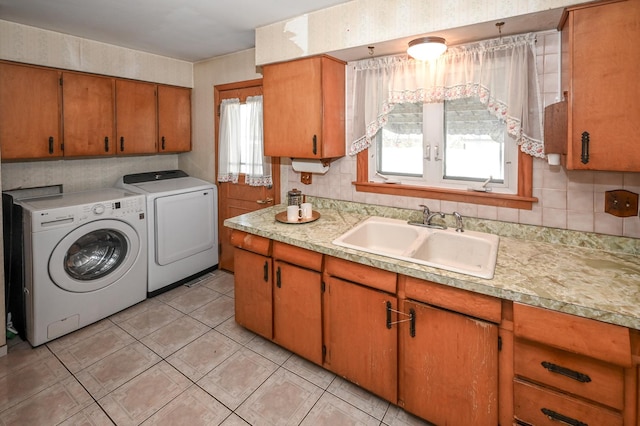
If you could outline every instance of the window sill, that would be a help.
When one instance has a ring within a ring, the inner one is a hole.
[[[433,199],[477,204],[501,207],[513,208],[527,210],[531,210],[534,203],[538,202],[538,198],[522,196],[514,194],[503,194],[488,192],[481,192],[457,190],[428,187],[418,187],[411,185],[378,183],[372,182],[353,182],[358,192],[364,192]]]

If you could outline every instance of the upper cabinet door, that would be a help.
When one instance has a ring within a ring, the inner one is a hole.
[[[156,84],[125,80],[116,80],[116,152],[123,155],[153,153],[157,152],[157,117],[156,94]]]
[[[158,152],[185,152],[191,150],[191,89],[171,86],[158,85]]]
[[[114,123],[114,79],[91,75],[71,73],[63,73],[64,157],[111,155],[115,154]]]
[[[293,61],[263,66],[264,120],[264,134],[265,156],[318,159],[340,157],[345,155],[345,63],[327,56],[317,56]]]
[[[640,64],[640,44],[636,42],[640,37],[640,1],[623,1],[598,5],[587,5],[570,10],[562,32],[563,58],[568,65],[563,67],[563,89],[568,91],[568,125],[567,168],[574,169],[626,171],[640,171],[640,146],[636,141],[640,132],[640,80],[637,75]]]
[[[0,63],[0,146],[2,160],[46,158],[60,157],[62,153],[61,144],[60,87],[60,71],[5,63]]]

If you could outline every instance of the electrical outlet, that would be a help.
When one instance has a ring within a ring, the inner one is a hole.
[[[605,191],[605,212],[618,217],[626,217],[637,216],[639,211],[638,208],[638,194],[625,190]]]

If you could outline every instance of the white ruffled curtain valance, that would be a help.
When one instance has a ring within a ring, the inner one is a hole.
[[[350,144],[349,154],[354,155],[370,146],[376,134],[387,122],[389,112],[399,103],[431,103],[471,97],[478,98],[490,113],[506,123],[508,132],[525,153],[544,159],[544,149],[542,133],[542,111],[535,57],[535,35],[529,34],[485,41],[451,48],[435,61],[418,61],[404,55],[400,55],[369,59],[356,62],[355,67],[353,98],[354,106],[354,130],[358,138]]]
[[[251,186],[269,186],[273,185],[270,158],[264,156],[263,129],[263,109],[262,96],[248,97],[245,104],[241,104],[239,98],[221,100],[221,107],[219,142],[219,161],[218,182],[228,182],[237,183],[240,173],[245,173],[245,183]]]

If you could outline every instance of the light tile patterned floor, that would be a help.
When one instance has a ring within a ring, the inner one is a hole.
[[[215,271],[192,282],[150,299],[85,328],[36,348],[16,338],[9,342],[9,354],[0,358],[0,425],[180,425],[332,425],[423,425],[427,424],[383,400],[237,325],[233,317],[233,275],[222,271]]]

